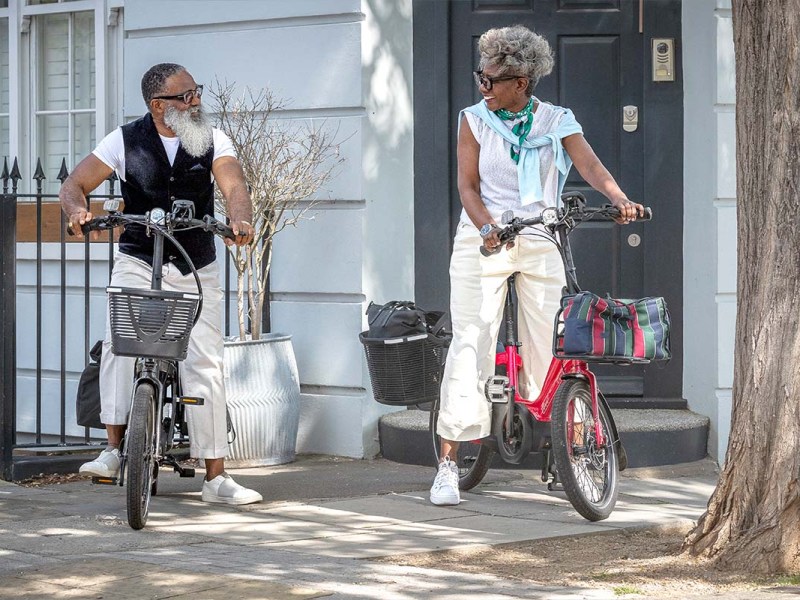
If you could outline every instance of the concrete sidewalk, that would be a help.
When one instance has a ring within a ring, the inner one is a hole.
[[[382,460],[365,461],[324,457],[300,457],[291,465],[231,471],[238,482],[261,491],[264,503],[236,508],[200,502],[201,470],[195,479],[182,479],[167,470],[159,476],[159,495],[153,498],[147,528],[137,532],[127,527],[124,490],[118,487],[93,486],[87,480],[35,488],[0,483],[0,598],[191,599],[378,598],[384,599],[545,598],[616,598],[612,590],[556,589],[503,580],[494,576],[394,566],[369,558],[466,546],[493,544],[672,523],[699,518],[715,485],[716,474],[710,462],[642,470],[622,478],[617,508],[609,519],[596,524],[586,521],[571,508],[563,492],[548,492],[535,471],[494,470],[458,507],[434,507],[426,498],[434,470]]]

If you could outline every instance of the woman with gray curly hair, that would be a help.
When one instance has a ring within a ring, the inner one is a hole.
[[[507,251],[484,257],[478,250],[481,244],[489,251],[500,245],[497,223],[507,209],[522,219],[537,216],[547,206],[556,206],[572,163],[587,183],[607,197],[620,211],[619,223],[627,223],[644,214],[642,205],[630,202],[584,138],[582,131],[571,110],[540,101],[533,93],[538,81],[552,71],[554,60],[547,40],[523,26],[490,29],[479,38],[480,64],[473,76],[484,99],[460,112],[458,139],[458,188],[463,208],[455,237],[450,267],[453,337],[445,366],[437,431],[441,439],[440,465],[429,496],[435,505],[454,505],[460,502],[458,467],[455,463],[459,442],[483,438],[491,434],[490,405],[484,396],[483,383],[494,374],[494,351],[504,306],[507,276],[517,272],[516,286],[519,299],[520,347],[523,364],[520,385],[523,397],[537,398],[550,361],[553,321],[565,282],[562,262],[557,249],[546,240],[522,236],[507,246]]]

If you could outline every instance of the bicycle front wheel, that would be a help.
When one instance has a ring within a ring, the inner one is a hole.
[[[477,441],[460,442],[456,462],[459,472],[459,489],[464,491],[474,488],[482,481],[489,469],[494,453],[493,449]],[[436,432],[440,402],[438,398],[430,412],[429,426],[436,462],[437,466],[441,459],[441,438]]]
[[[129,420],[126,446],[127,456],[127,512],[129,525],[136,530],[143,528],[147,520],[154,479],[156,440],[155,430],[156,394],[154,386],[148,382],[141,382],[136,388]]]
[[[577,512],[590,521],[604,520],[611,514],[616,502],[618,491],[618,453],[611,434],[610,417],[602,404],[598,406],[600,426],[604,440],[600,445],[597,440],[590,387],[586,381],[571,378],[560,385],[554,400],[551,418],[553,456],[558,476],[562,483],[567,497]]]

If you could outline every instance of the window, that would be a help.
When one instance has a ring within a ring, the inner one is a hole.
[[[97,117],[96,112],[96,94],[94,26],[94,11],[83,11],[40,15],[36,16],[33,44],[35,48],[35,64],[31,95],[34,99],[34,140],[32,160],[41,159],[48,181],[54,181],[63,158],[71,168],[95,146]]]
[[[10,164],[17,156],[22,176],[20,191],[27,192],[33,189],[32,177],[37,159],[41,160],[46,176],[44,188],[46,193],[56,192],[60,184],[57,179],[63,158],[71,171],[81,158],[91,152],[98,140],[118,124],[121,106],[122,28],[121,20],[123,0],[0,0],[0,162],[7,156]]]

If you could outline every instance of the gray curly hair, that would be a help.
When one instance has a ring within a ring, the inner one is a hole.
[[[480,37],[478,45],[480,56],[479,69],[483,69],[488,65],[498,67],[498,75],[516,74],[522,77],[527,77],[529,81],[526,95],[531,96],[540,79],[552,72],[554,61],[551,49],[546,39],[520,24],[510,27],[494,28],[487,31]]]

